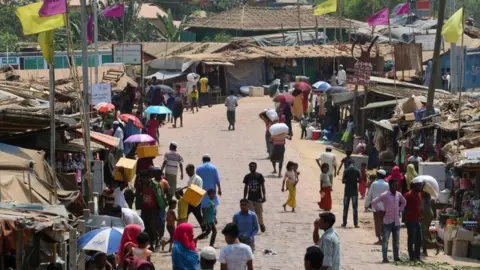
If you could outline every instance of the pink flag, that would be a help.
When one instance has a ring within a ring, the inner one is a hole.
[[[105,17],[123,17],[124,13],[124,4],[122,3],[115,5],[106,9],[105,9],[103,13]]]
[[[397,15],[408,14],[410,9],[409,4],[408,2],[404,4],[397,10],[395,14]]]
[[[87,23],[87,38],[88,42],[93,42],[94,38],[94,29],[93,20],[94,18],[93,13],[92,13],[89,18],[88,22]]]
[[[368,18],[367,17],[367,22],[369,26],[386,25],[390,24],[389,23],[389,12],[388,8],[386,8],[379,11]]]
[[[66,12],[66,1],[64,0],[44,0],[42,6],[39,11],[39,16],[42,17],[46,17],[55,15],[60,14],[65,14]]]

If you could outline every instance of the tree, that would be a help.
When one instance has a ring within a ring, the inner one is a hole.
[[[158,14],[157,15],[158,21],[159,19],[160,25],[156,27],[158,31],[163,40],[175,42],[180,41],[180,34],[183,29],[183,26],[186,20],[186,16],[183,18],[179,26],[175,25],[173,16],[170,10],[167,11],[167,16],[163,16],[163,17]]]
[[[5,52],[7,51],[12,52],[17,52],[23,47],[19,44],[20,40],[18,36],[14,34],[12,34],[8,32],[5,32],[0,35],[0,51]]]

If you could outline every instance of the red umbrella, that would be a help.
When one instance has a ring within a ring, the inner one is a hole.
[[[274,97],[273,101],[275,102],[284,103],[293,103],[295,99],[296,98],[292,95],[287,93],[283,93],[279,95],[275,97]]]
[[[304,92],[310,92],[312,89],[310,85],[304,82],[298,82],[294,84],[293,88],[296,89],[300,90]]]
[[[130,114],[121,114],[119,117],[122,122],[128,123],[129,120],[131,120],[136,127],[141,129],[145,128],[144,127],[139,118],[134,115]]]
[[[105,102],[101,102],[94,106],[94,107],[97,111],[105,113],[116,108],[115,107],[113,104]]]

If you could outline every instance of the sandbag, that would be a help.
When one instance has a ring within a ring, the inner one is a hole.
[[[425,184],[424,189],[424,191],[432,196],[432,199],[437,199],[439,195],[440,191],[439,190],[439,186],[437,180],[433,177],[429,175],[420,175],[416,177],[412,180],[419,179],[423,180],[424,184]]]
[[[273,136],[277,136],[283,134],[287,134],[289,130],[288,126],[286,124],[282,123],[276,123],[278,124],[274,124],[270,127],[269,131],[272,137]]]
[[[274,109],[270,109],[266,111],[266,115],[272,122],[278,120],[279,118],[277,113]]]
[[[250,92],[250,87],[252,86],[244,86],[240,87],[240,94],[244,96],[248,96]]]
[[[402,109],[404,114],[406,114],[414,112],[418,110],[422,107],[422,104],[419,98],[414,95],[412,95],[409,99],[402,104]]]
[[[189,73],[187,76],[187,81],[195,83],[197,83],[200,77],[198,74],[194,73]]]

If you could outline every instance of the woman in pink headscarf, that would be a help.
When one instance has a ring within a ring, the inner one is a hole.
[[[388,182],[392,179],[394,179],[398,180],[398,190],[402,191],[403,182],[404,178],[400,170],[399,166],[393,166],[391,174],[384,180],[387,182]]]
[[[142,232],[142,230],[140,226],[136,224],[130,224],[125,227],[121,240],[119,248],[117,252],[117,262],[119,266],[123,268],[125,262],[125,258],[129,256],[130,254],[133,255],[133,253],[131,253],[132,249],[138,246],[137,239],[138,235]]]
[[[193,227],[190,223],[182,223],[175,228],[174,235],[174,242],[172,250],[172,258],[173,270],[197,270],[199,265],[199,256],[196,251],[194,238]]]

